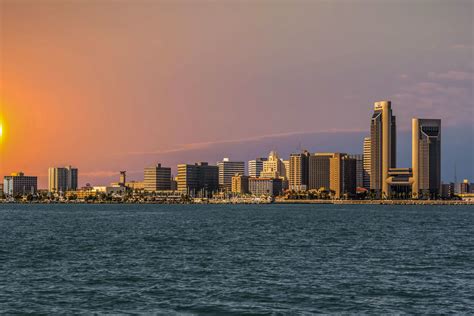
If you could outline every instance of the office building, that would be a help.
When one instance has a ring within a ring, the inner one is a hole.
[[[304,151],[303,153],[294,153],[290,155],[288,172],[289,188],[290,190],[299,191],[305,191],[308,189],[309,165],[309,157],[310,155],[308,151]]]
[[[222,161],[217,163],[219,171],[219,187],[223,190],[230,191],[232,187],[232,178],[235,174],[239,174],[244,175],[245,173],[245,162],[230,161],[229,158],[224,158]]]
[[[370,137],[366,137],[364,138],[363,151],[363,188],[370,190],[370,182],[371,162],[371,141]]]
[[[152,167],[148,167],[144,169],[144,190],[148,192],[162,191],[167,190],[171,190],[171,168],[167,167],[164,167],[160,164],[156,164],[158,165]]]
[[[263,165],[264,161],[266,161],[269,159],[261,157],[263,158],[257,158],[253,160],[248,161],[248,175],[251,177],[259,177],[261,172],[263,171]]]
[[[412,193],[414,198],[435,198],[441,194],[441,120],[437,119],[424,119],[412,118],[412,162],[413,176]]]
[[[246,194],[249,193],[249,176],[247,176],[240,174],[235,174],[232,178],[232,187],[231,189],[232,193],[242,194]]]
[[[48,192],[57,192],[64,193],[64,192],[77,190],[78,184],[78,169],[70,166],[64,167],[52,167],[48,169]]]
[[[248,180],[249,192],[254,195],[259,196],[263,195],[270,196],[276,196],[282,193],[282,178],[265,178],[259,177],[261,178],[249,178]]]
[[[212,194],[218,191],[219,170],[217,166],[212,166],[205,162],[202,162],[193,164],[179,164],[178,167],[177,183],[178,191],[194,196],[199,196],[203,197],[212,196]]]
[[[364,162],[363,155],[361,154],[353,154],[348,156],[351,158],[355,159],[356,163],[356,187],[361,188],[365,187],[364,186],[364,181],[363,183],[364,177]]]
[[[333,191],[333,197],[337,199],[345,197],[350,197],[356,194],[356,159],[350,157],[345,154],[341,153],[334,153],[333,157],[330,160],[330,190]]]
[[[321,190],[319,189],[329,190],[330,186],[330,159],[334,157],[335,153],[315,153],[317,154],[310,155],[308,159],[308,189],[311,190]]]
[[[374,103],[374,112],[371,119],[370,132],[371,151],[370,156],[371,160],[370,185],[370,189],[374,191],[377,197],[385,197],[390,195],[389,188],[387,181],[389,169],[396,167],[396,118],[393,116],[390,101],[382,101]]]
[[[13,173],[9,176],[5,176],[4,178],[3,191],[5,195],[13,197],[20,195],[35,194],[37,191],[37,176],[26,176],[21,172],[17,173]]]

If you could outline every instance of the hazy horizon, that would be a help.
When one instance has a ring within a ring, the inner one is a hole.
[[[442,119],[442,179],[452,181],[456,164],[458,181],[467,178],[474,182],[474,107],[473,103],[474,67],[474,3],[470,1],[389,1],[382,3],[370,1],[257,1],[252,3],[243,1],[105,1],[75,2],[2,0],[0,6],[0,117],[4,125],[0,159],[0,176],[19,170],[39,177],[39,187],[46,188],[48,167],[70,165],[79,167],[79,183],[107,184],[118,179],[119,170],[128,170],[129,179],[142,180],[143,168],[160,162],[176,170],[176,164],[200,161],[216,162],[224,157],[244,161],[267,155],[270,150],[277,150],[283,158],[302,147],[314,152],[333,151],[362,154],[363,137],[368,135],[374,101],[391,100],[394,113],[397,117],[399,167],[411,167],[411,117]]]

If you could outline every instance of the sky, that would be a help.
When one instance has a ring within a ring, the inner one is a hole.
[[[458,180],[466,178],[474,180],[474,1],[381,1],[193,0],[139,0],[135,1],[89,0],[0,0],[0,117],[3,124],[3,135],[0,146],[0,175],[6,175],[16,170],[39,176],[40,187],[47,187],[47,167],[69,165],[79,167],[79,184],[90,183],[96,185],[117,181],[119,170],[127,170],[129,179],[142,180],[144,167],[160,163],[176,169],[176,164],[203,161],[214,163],[225,157],[235,160],[248,160],[267,155],[270,150],[277,150],[282,158],[303,148],[316,152],[332,151],[362,153],[363,136],[368,135],[373,103],[379,100],[391,100],[398,127],[398,167],[411,167],[411,117],[442,119],[442,179],[452,181],[456,167]]]

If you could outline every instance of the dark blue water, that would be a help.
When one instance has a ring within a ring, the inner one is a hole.
[[[0,205],[0,313],[54,313],[231,314],[372,313],[417,313],[434,314],[474,312],[474,206],[352,206],[304,205],[170,206],[148,205]]]

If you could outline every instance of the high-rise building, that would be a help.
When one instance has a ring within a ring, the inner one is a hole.
[[[378,197],[390,196],[390,189],[389,185],[386,181],[388,177],[389,169],[396,167],[396,121],[395,116],[392,115],[391,102],[389,101],[380,101],[374,103],[374,112],[372,116],[370,129],[371,133],[370,137],[371,141],[371,156],[370,189],[374,191]]]
[[[48,188],[49,192],[61,192],[63,193],[69,191],[73,191],[77,190],[78,184],[78,169],[70,166],[64,167],[52,167],[48,169]]]
[[[445,183],[441,185],[441,196],[444,198],[451,198],[453,197],[455,192],[454,191],[454,183],[450,182],[452,183]]]
[[[235,174],[232,178],[232,186],[231,190],[233,193],[244,194],[249,193],[249,176],[247,176],[240,174]]]
[[[218,191],[219,170],[217,166],[212,166],[205,162],[199,162],[201,163],[189,164],[178,164],[178,174],[176,178],[178,185],[178,191],[189,194],[192,196],[200,196],[204,197],[209,196]]]
[[[308,189],[313,190],[318,190],[323,188],[326,190],[330,190],[330,159],[334,157],[335,153],[315,153],[317,154],[310,155],[308,159],[309,160],[308,167]]]
[[[370,137],[365,137],[364,139],[363,152],[363,187],[368,190],[370,189],[370,182],[371,162],[371,141]]]
[[[262,177],[258,178],[249,178],[248,181],[249,188],[249,192],[254,195],[260,195],[275,196],[281,194],[282,190],[282,184],[283,180],[280,178],[265,178]]]
[[[296,191],[304,191],[308,189],[309,165],[309,157],[310,155],[308,151],[304,151],[303,153],[294,153],[290,155],[289,164],[289,171],[287,174],[289,181],[289,189]]]
[[[363,155],[361,154],[353,154],[348,156],[351,158],[355,159],[356,163],[356,172],[355,170],[356,176],[356,187],[361,188],[363,188],[364,172],[364,166]]]
[[[250,177],[259,177],[261,172],[263,171],[263,165],[264,161],[266,161],[269,159],[261,157],[263,158],[257,158],[253,160],[248,161],[248,173]]]
[[[18,173],[13,173],[9,176],[5,176],[4,179],[3,190],[5,195],[14,197],[15,196],[20,195],[33,194],[37,192],[37,176],[26,176],[21,172],[16,172]]]
[[[261,173],[260,172],[260,177],[267,178],[275,178],[284,177],[285,175],[285,166],[283,162],[275,151],[271,151],[267,160],[263,162],[263,169]]]
[[[414,198],[430,197],[434,198],[441,194],[441,119],[423,119],[413,118],[412,123],[412,164],[413,176],[412,193]]]
[[[339,153],[335,153],[333,157],[330,160],[330,188],[334,193],[334,198],[338,199],[346,195],[350,196],[356,194],[356,159],[350,157],[345,154]]]
[[[239,174],[244,175],[245,173],[245,162],[230,161],[229,158],[224,158],[222,161],[217,163],[219,170],[219,186],[221,189],[230,191],[232,187],[232,178],[235,174]]]
[[[156,164],[158,165],[152,167],[148,167],[144,169],[144,190],[150,192],[169,190],[171,190],[171,168],[167,167],[164,167],[160,164]]]

